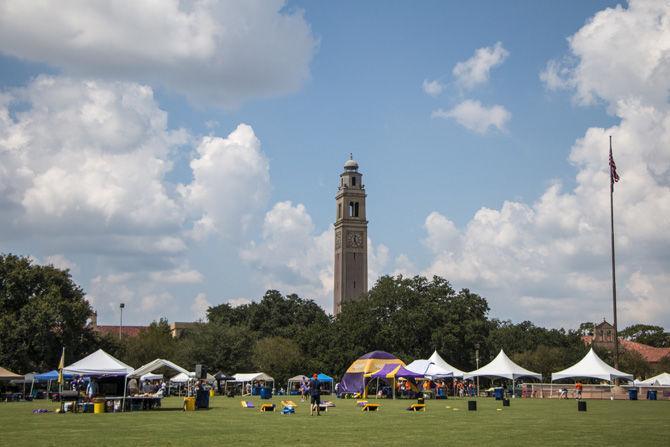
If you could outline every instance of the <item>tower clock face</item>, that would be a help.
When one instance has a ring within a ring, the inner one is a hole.
[[[356,248],[361,248],[363,245],[363,238],[361,233],[354,232],[350,232],[347,236],[347,244],[349,247]]]

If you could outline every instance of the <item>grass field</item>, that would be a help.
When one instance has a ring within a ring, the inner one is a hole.
[[[90,414],[31,414],[34,408],[54,409],[58,405],[44,401],[25,403],[0,403],[0,446],[95,446],[99,445],[132,446],[154,445],[161,446],[222,445],[351,446],[372,445],[395,446],[465,445],[562,446],[661,446],[670,444],[670,401],[588,401],[588,412],[578,413],[576,401],[540,400],[513,400],[510,407],[502,407],[502,403],[491,399],[478,399],[478,412],[467,412],[467,400],[428,401],[426,413],[412,413],[404,410],[410,401],[378,400],[383,405],[379,413],[362,413],[352,400],[336,400],[336,407],[319,417],[310,417],[307,404],[298,402],[296,415],[284,415],[240,408],[239,398],[214,397],[211,401],[212,409],[205,411],[181,412],[181,398],[164,398],[162,410],[149,412]]]

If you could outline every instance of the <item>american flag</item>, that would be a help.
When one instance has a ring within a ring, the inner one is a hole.
[[[613,189],[613,184],[619,181],[619,176],[616,170],[616,165],[613,158],[611,145],[610,147],[609,156],[610,178],[611,182],[611,186]]]

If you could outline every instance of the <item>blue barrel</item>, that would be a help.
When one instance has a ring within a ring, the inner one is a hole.
[[[628,390],[629,400],[637,400],[638,398],[638,391],[636,388],[632,388]]]
[[[647,400],[657,400],[657,390],[648,390],[647,393]]]
[[[263,399],[270,399],[272,396],[271,388],[266,387],[262,387],[261,389],[260,387],[260,398]]]
[[[494,394],[495,400],[501,400],[503,399],[504,389],[501,387],[499,387],[494,389]]]

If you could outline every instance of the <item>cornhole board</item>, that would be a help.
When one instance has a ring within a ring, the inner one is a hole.
[[[249,401],[241,401],[241,406],[244,408],[255,408],[253,402]]]
[[[420,411],[425,411],[426,409],[426,405],[424,404],[413,404],[406,410],[411,411],[417,412]]]
[[[362,407],[362,411],[365,412],[371,412],[376,411],[382,406],[379,404],[373,404],[367,403]]]
[[[260,408],[260,412],[274,412],[275,410],[275,404],[262,404]]]

